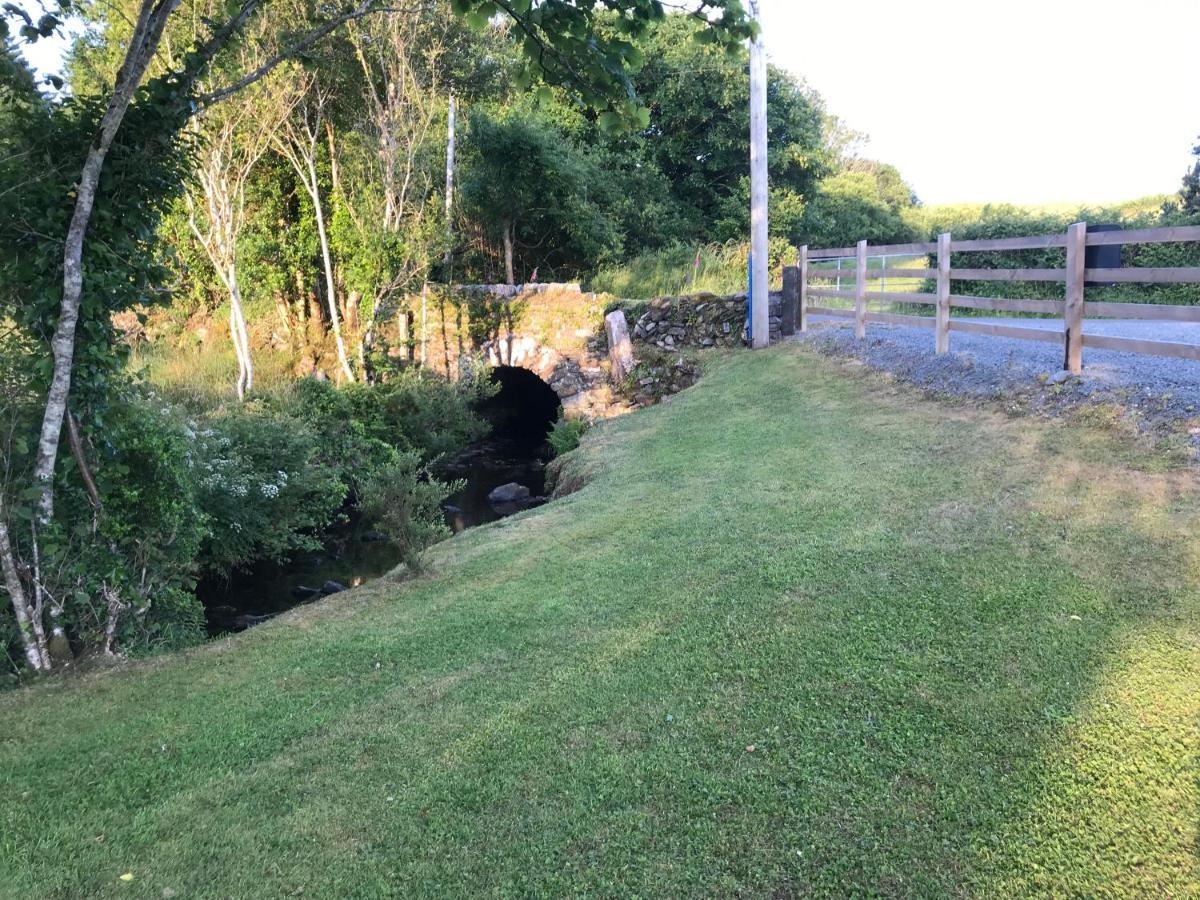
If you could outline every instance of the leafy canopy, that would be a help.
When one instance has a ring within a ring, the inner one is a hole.
[[[533,0],[452,0],[452,7],[474,25],[483,28],[494,17],[507,14],[517,30],[526,61],[516,74],[517,87],[527,87],[539,78],[547,85],[565,87],[588,105],[601,111],[598,122],[603,131],[616,132],[628,126],[648,127],[650,111],[639,102],[632,77],[647,60],[640,42],[655,24],[667,19],[666,5],[660,0],[543,0],[535,5]],[[734,56],[740,53],[744,41],[756,33],[757,27],[746,13],[741,0],[699,0],[686,9],[688,17],[707,26],[698,30],[696,39]]]

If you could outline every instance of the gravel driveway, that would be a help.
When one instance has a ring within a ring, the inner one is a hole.
[[[1200,361],[1084,348],[1084,375],[1056,384],[1050,379],[1061,379],[1063,352],[1060,344],[951,332],[950,353],[939,357],[933,353],[933,329],[869,323],[865,341],[854,340],[851,321],[813,316],[808,335],[797,335],[795,340],[832,355],[854,358],[939,394],[1006,400],[1046,412],[1063,412],[1081,405],[1109,404],[1140,431],[1185,439],[1195,452],[1200,451]],[[1085,321],[1085,333],[1200,344],[1200,323],[1094,319]],[[1061,319],[972,318],[972,322],[987,322],[1062,331]]]

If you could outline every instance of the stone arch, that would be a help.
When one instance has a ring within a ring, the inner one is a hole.
[[[565,353],[539,342],[536,338],[527,335],[511,334],[488,341],[480,347],[486,362],[490,367],[504,366],[527,369],[547,383],[558,396],[567,414],[594,418],[608,415],[616,400],[607,372],[601,361],[586,354]]]

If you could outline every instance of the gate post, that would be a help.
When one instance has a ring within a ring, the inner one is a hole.
[[[939,235],[937,243],[937,258],[938,268],[936,294],[935,353],[940,355],[948,352],[949,348],[951,248],[951,234],[947,232]]]
[[[799,268],[791,266],[785,266],[783,270],[783,281],[780,314],[781,319],[780,330],[781,336],[790,336],[795,334],[799,299]]]
[[[859,339],[865,338],[865,319],[867,256],[867,240],[861,240],[857,243],[856,258],[855,313],[855,337]]]
[[[1074,223],[1067,229],[1066,256],[1066,290],[1064,312],[1064,369],[1075,375],[1081,374],[1082,363],[1085,276],[1086,223]]]

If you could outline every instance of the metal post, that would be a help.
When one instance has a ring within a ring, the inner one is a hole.
[[[951,270],[951,233],[943,233],[938,236],[937,247],[937,261],[938,269],[936,293],[935,350],[936,354],[943,354],[949,351],[949,342]]]
[[[856,267],[855,306],[855,336],[859,339],[865,338],[866,293],[867,251],[867,240],[860,240],[857,245]]]

